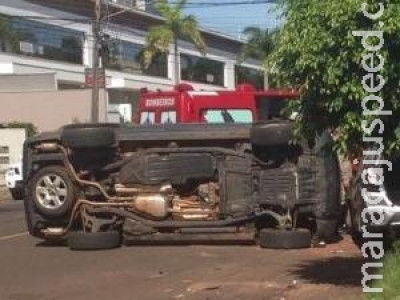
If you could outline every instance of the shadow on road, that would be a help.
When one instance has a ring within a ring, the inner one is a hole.
[[[123,245],[129,247],[141,246],[146,247],[164,247],[187,246],[196,246],[194,245],[201,246],[254,246],[255,244],[254,240],[252,241],[223,241],[225,240],[219,241],[196,240],[186,241],[181,241],[177,240],[173,241],[142,241],[128,240],[124,240]]]
[[[339,285],[347,287],[352,286],[360,286],[362,278],[361,270],[362,264],[366,261],[361,257],[333,257],[315,261],[311,261],[295,266],[290,272],[304,280],[314,284],[324,284]]]
[[[67,245],[67,244],[66,240],[41,240],[36,243],[36,247],[54,248],[61,247],[66,247]]]

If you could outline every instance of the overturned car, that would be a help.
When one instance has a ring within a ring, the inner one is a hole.
[[[30,234],[48,240],[65,239],[71,249],[90,249],[111,248],[119,246],[122,240],[133,243],[172,241],[217,241],[249,239],[258,241],[261,247],[274,248],[301,248],[310,246],[312,237],[330,239],[336,234],[337,221],[340,214],[340,179],[338,160],[332,149],[330,135],[326,133],[313,142],[292,142],[293,123],[286,121],[269,121],[259,125],[231,124],[177,124],[154,126],[132,126],[126,127],[107,124],[88,124],[68,125],[55,132],[44,133],[25,141],[23,162],[26,216]]]

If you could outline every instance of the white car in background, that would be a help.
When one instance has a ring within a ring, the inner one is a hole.
[[[15,164],[11,164],[5,174],[6,187],[8,188],[14,200],[22,200],[23,198],[23,184],[22,163],[19,163]]]

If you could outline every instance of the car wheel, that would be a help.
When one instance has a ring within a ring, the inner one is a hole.
[[[67,241],[68,245],[71,250],[94,250],[111,249],[120,247],[121,243],[121,236],[120,232],[116,231],[98,232],[92,232],[76,231],[69,233]]]
[[[23,190],[21,189],[15,188],[11,188],[13,189],[9,189],[12,199],[16,201],[17,200],[23,200],[24,196],[23,198]]]
[[[278,249],[294,249],[309,248],[311,245],[311,234],[309,230],[304,229],[288,230],[266,229],[262,229],[259,233],[259,244],[261,248]]]
[[[272,146],[287,145],[293,138],[294,123],[292,122],[290,123],[287,122],[283,123],[276,123],[268,124],[260,126],[256,126],[251,129],[251,144],[258,146]]]
[[[115,146],[116,143],[115,126],[104,124],[80,124],[78,125],[70,125],[63,128],[61,139],[64,146],[71,148],[105,148]]]
[[[333,242],[337,240],[338,234],[338,221],[336,220],[329,220],[317,219],[316,222],[316,238],[321,241],[328,242]]]
[[[339,160],[336,154],[332,149],[332,138],[329,133],[326,132],[318,138],[316,143],[317,175],[316,183],[319,196],[319,200],[314,207],[314,214],[316,218],[316,237],[328,242],[337,239],[337,231],[341,214],[341,181]]]
[[[353,194],[353,199],[349,200],[348,211],[350,227],[349,229],[351,237],[355,245],[360,248],[364,242],[361,231],[362,224],[361,217],[362,210],[365,208],[365,204],[362,198],[359,183],[355,186],[355,191]]]
[[[60,166],[50,166],[39,170],[30,181],[29,188],[30,197],[33,201],[35,205],[35,208],[38,212],[47,217],[58,217],[66,215],[73,207],[76,197],[75,187],[64,168]]]

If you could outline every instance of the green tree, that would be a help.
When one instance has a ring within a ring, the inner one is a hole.
[[[240,56],[240,60],[242,61],[246,59],[251,58],[263,61],[273,52],[276,41],[278,35],[278,31],[276,30],[263,29],[258,27],[251,26],[244,28],[243,33],[247,38],[247,42],[242,48]],[[269,85],[268,70],[266,66],[264,73],[264,85],[266,89]]]
[[[400,87],[399,83],[400,79],[400,9],[399,0],[391,1],[382,1],[385,5],[385,11],[382,17],[374,21],[366,17],[361,10],[362,4],[367,0],[343,0],[339,1],[323,0],[285,0],[283,5],[286,22],[282,28],[276,50],[267,60],[267,65],[278,73],[282,81],[291,86],[300,86],[302,96],[299,107],[294,108],[301,111],[298,132],[310,137],[321,131],[328,129],[338,134],[337,148],[346,154],[357,153],[367,145],[361,141],[364,135],[362,120],[367,121],[368,127],[376,116],[363,116],[362,101],[368,94],[362,86],[363,76],[367,75],[362,64],[363,57],[369,53],[363,46],[360,37],[354,36],[352,32],[356,30],[383,30],[385,42],[379,52],[385,59],[384,69],[379,72],[386,82],[382,90],[374,95],[384,98],[386,110],[393,110],[393,115],[381,117],[385,125],[384,140],[388,152],[398,151],[400,147]],[[379,3],[374,0],[368,0],[368,11],[379,12]],[[373,38],[368,42],[372,44],[379,42]],[[377,79],[374,84],[379,85]],[[378,64],[377,58],[374,65]]]
[[[175,83],[179,83],[180,77],[178,43],[178,38],[185,38],[191,41],[202,55],[205,55],[206,47],[205,43],[199,30],[197,19],[192,15],[184,15],[183,10],[187,1],[188,0],[180,0],[173,4],[169,4],[166,0],[157,2],[156,7],[160,14],[164,19],[164,24],[155,26],[151,28],[147,37],[144,54],[144,60],[145,66],[149,66],[155,56],[160,53],[169,53],[171,43],[174,48],[174,63]]]
[[[14,52],[18,49],[17,48],[18,41],[16,33],[13,30],[10,18],[2,16],[0,16],[0,51],[10,52]]]
[[[30,137],[35,135],[38,133],[38,129],[37,128],[33,123],[27,122],[13,121],[13,122],[2,124],[0,124],[0,128],[21,128],[26,130],[26,133],[28,137]]]
[[[259,60],[264,60],[273,51],[278,30],[273,30],[258,28],[260,27],[249,26],[244,29],[243,33],[247,38],[247,43],[243,46],[241,54],[241,59],[251,58]]]

